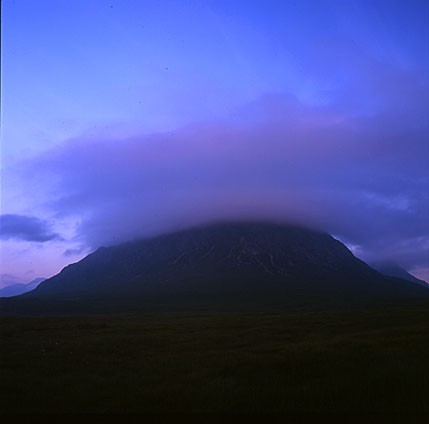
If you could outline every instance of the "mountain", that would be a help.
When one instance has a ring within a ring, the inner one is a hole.
[[[408,272],[403,268],[395,262],[387,261],[381,261],[377,262],[371,263],[371,266],[379,272],[386,276],[395,277],[403,279],[420,285],[425,287],[429,287],[428,283],[425,281],[417,278]]]
[[[37,287],[38,284],[45,280],[45,278],[37,278],[26,284],[18,283],[12,284],[7,286],[0,289],[0,297],[7,297],[16,296],[32,290]]]
[[[429,290],[401,279],[385,277],[354,256],[343,244],[328,234],[297,226],[264,222],[221,222],[109,247],[102,247],[79,262],[66,267],[57,275],[44,281],[34,290],[14,298],[2,299],[0,304],[2,313],[92,313],[246,311],[309,310],[372,304],[376,302],[401,302],[405,299],[428,297]]]

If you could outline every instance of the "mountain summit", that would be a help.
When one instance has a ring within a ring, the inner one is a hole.
[[[41,283],[35,290],[3,303],[2,307],[10,311],[29,308],[33,311],[51,310],[63,307],[68,311],[95,312],[126,312],[177,311],[276,310],[360,304],[378,300],[405,299],[429,294],[429,290],[401,279],[385,277],[354,256],[343,244],[328,234],[291,225],[262,222],[223,222],[99,249],[79,262],[66,267],[57,275]]]

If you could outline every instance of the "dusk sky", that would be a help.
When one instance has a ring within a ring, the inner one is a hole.
[[[99,247],[218,219],[251,218],[298,222],[331,233],[365,261],[392,259],[415,275],[429,281],[429,2],[425,0],[340,0],[224,1],[104,0],[2,0],[1,195],[1,286],[51,276]]]

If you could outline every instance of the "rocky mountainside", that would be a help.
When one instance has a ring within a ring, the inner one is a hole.
[[[77,263],[67,266],[57,275],[43,282],[34,290],[16,298],[14,302],[2,305],[4,310],[19,310],[25,304],[37,309],[54,305],[91,312],[114,312],[163,310],[167,311],[210,310],[276,309],[324,307],[335,304],[350,305],[357,302],[364,303],[377,299],[396,299],[425,296],[429,291],[404,280],[385,277],[354,256],[343,244],[328,234],[290,225],[261,222],[225,222],[195,228],[105,248],[101,248]]]

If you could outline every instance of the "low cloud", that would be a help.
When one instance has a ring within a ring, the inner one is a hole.
[[[429,88],[417,74],[391,71],[389,79],[372,81],[372,87],[379,85],[377,103],[385,92],[386,105],[373,113],[364,115],[347,109],[341,103],[324,106],[309,106],[286,94],[268,94],[243,108],[230,118],[222,121],[194,124],[168,133],[140,134],[124,138],[103,136],[70,140],[34,160],[27,170],[34,175],[54,193],[44,204],[58,217],[78,220],[76,241],[90,249],[219,219],[238,218],[261,218],[302,223],[328,232],[353,245],[365,259],[394,258],[407,267],[428,267],[429,219],[428,126],[422,118],[428,107]],[[59,236],[49,231],[43,222],[34,218],[9,216],[11,223],[6,234],[44,242]]]
[[[62,239],[59,234],[52,231],[48,223],[44,220],[31,216],[11,214],[5,214],[0,216],[0,238],[6,240],[12,239],[35,242],[39,242],[41,243],[53,240],[60,240]]]
[[[72,256],[81,254],[85,249],[84,247],[80,247],[76,248],[66,249],[63,253],[64,256]]]

